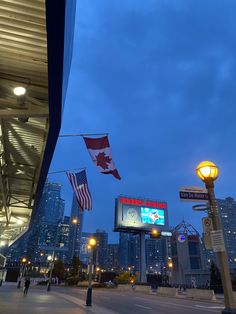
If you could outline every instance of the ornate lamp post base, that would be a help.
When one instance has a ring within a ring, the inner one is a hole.
[[[87,290],[86,307],[87,306],[92,306],[92,287],[89,287]]]

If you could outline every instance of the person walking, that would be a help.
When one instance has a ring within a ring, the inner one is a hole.
[[[27,295],[30,284],[30,278],[28,277],[26,277],[24,285],[24,296],[26,296]]]

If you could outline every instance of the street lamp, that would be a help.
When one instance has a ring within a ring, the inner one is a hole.
[[[152,238],[159,239],[161,234],[160,230],[155,228],[154,227],[151,231],[150,236]]]
[[[71,222],[73,226],[73,236],[72,249],[71,254],[71,258],[72,260],[75,255],[75,247],[76,237],[77,229],[76,227],[78,223],[78,220],[75,216],[71,221]]]
[[[23,276],[24,278],[25,269],[27,260],[28,259],[24,257],[24,258],[21,259],[20,275],[18,283],[17,288],[20,288],[21,286],[21,281]]]
[[[55,252],[54,250],[51,256],[50,254],[47,258],[47,259],[49,263],[49,277],[47,287],[47,291],[50,291],[51,287],[52,273],[54,266],[54,260]]]
[[[72,224],[77,224],[78,220],[77,218],[73,218],[72,220]]]
[[[158,230],[156,229],[152,229],[152,234],[154,235],[158,235]]]
[[[86,301],[86,306],[91,306],[92,304],[92,273],[93,255],[94,249],[96,245],[96,239],[94,238],[90,238],[88,242],[88,247],[89,247],[91,251],[90,253],[89,268],[89,278],[87,294]]]
[[[211,161],[203,161],[196,167],[196,172],[200,179],[204,182],[207,189],[208,190],[210,207],[208,211],[208,216],[212,219],[213,231],[222,231],[222,229],[219,214],[217,207],[217,203],[215,198],[214,187],[214,181],[217,179],[219,171],[218,167]],[[222,312],[222,314],[236,314],[236,308],[233,295],[231,279],[227,259],[227,255],[225,251],[217,252],[221,273],[225,302],[225,308]]]
[[[98,282],[102,281],[101,280],[101,271],[102,271],[100,267],[96,267],[97,277]]]
[[[52,255],[49,255],[47,258],[50,263],[50,267],[49,278],[47,286],[47,291],[50,291],[51,289],[52,273],[54,268],[54,264],[56,259],[55,257],[55,253],[57,242],[58,235],[59,229],[59,227],[61,222],[60,219],[57,223],[56,228],[54,239]]]

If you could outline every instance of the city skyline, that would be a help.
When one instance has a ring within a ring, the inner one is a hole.
[[[104,228],[104,224],[98,224],[94,223],[90,225],[83,224],[83,227],[82,232],[89,233],[94,233],[96,229],[104,229],[109,235],[109,240],[111,244],[114,243],[114,244],[118,243],[119,239],[119,232],[113,231],[114,227],[114,222],[113,220],[112,223],[109,227],[113,229],[109,231],[106,225]],[[200,234],[202,233],[202,229],[201,218],[199,220],[198,224],[194,225],[194,224],[191,220],[191,218],[187,220],[185,216],[180,217],[179,219],[172,223],[172,220],[170,216],[170,210],[169,205],[168,207],[168,214],[170,223],[168,227],[173,228],[183,219],[192,224],[197,230]],[[73,200],[73,195],[74,195],[72,190],[71,188],[72,194],[72,199],[71,201],[68,197],[68,203],[65,202],[65,209],[64,216],[70,216],[71,210],[71,204]],[[198,203],[188,202],[184,202],[180,201],[180,204],[182,204],[186,206],[193,207],[191,206]],[[84,218],[83,218],[86,222],[86,215],[90,215],[93,213],[90,211],[85,210],[84,213]],[[193,213],[196,213],[198,217],[201,216],[206,216],[206,213],[201,213],[194,211],[191,209]],[[223,199],[219,199],[224,201],[227,197],[233,198],[235,200],[233,196],[228,196]],[[115,199],[114,202],[114,211],[113,215],[115,216]],[[62,187],[62,198],[64,198],[63,193],[63,184]],[[167,205],[168,205],[168,201],[167,200]],[[54,183],[57,183],[55,182],[51,181]],[[59,184],[62,184],[60,183],[56,182]],[[114,216],[113,219],[114,220]]]
[[[145,3],[129,1],[125,2],[111,1],[100,2],[96,0],[92,6],[90,2],[78,2],[75,29],[75,36],[72,66],[62,124],[61,134],[88,133],[108,133],[114,161],[122,179],[118,181],[111,176],[100,174],[92,163],[81,137],[59,138],[51,167],[51,171],[86,167],[87,175],[94,206],[92,212],[86,213],[84,225],[89,232],[99,227],[104,228],[109,225],[111,233],[113,227],[114,211],[114,198],[121,194],[168,201],[170,225],[173,225],[183,217],[200,231],[202,214],[191,211],[192,204],[179,201],[178,191],[180,186],[204,186],[195,173],[196,166],[203,160],[212,160],[220,167],[219,177],[215,184],[216,197],[223,199],[229,196],[236,197],[234,189],[234,174],[236,170],[234,156],[236,151],[234,117],[236,112],[234,101],[236,94],[234,83],[236,74],[233,42],[235,35],[233,31],[235,23],[232,13],[236,3],[230,1],[230,6],[220,1],[215,5],[213,14],[211,1],[182,1],[165,3],[152,1]],[[60,174],[48,178],[63,183],[63,196],[66,201],[71,199],[72,192],[66,177]]]
[[[39,0],[33,4],[28,0],[0,0],[1,13],[0,78],[1,83],[0,156],[0,288],[3,298],[2,307],[6,313],[28,313],[45,311],[49,313],[117,313],[128,314],[132,312],[199,314],[209,311],[225,314],[236,314],[236,213],[235,172],[236,61],[235,57],[236,37],[235,0],[143,0],[85,0]]]

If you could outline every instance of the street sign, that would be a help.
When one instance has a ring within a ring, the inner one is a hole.
[[[183,201],[195,201],[200,202],[198,201],[207,202],[209,201],[209,195],[207,189],[200,187],[193,187],[189,186],[191,187],[181,187],[179,193],[180,199]]]
[[[225,246],[223,234],[222,230],[214,230],[216,231],[211,231],[211,237],[212,247],[214,252],[225,252]]]
[[[205,218],[202,218],[203,231],[204,243],[206,250],[211,250],[213,249],[212,245],[211,236],[211,231],[213,230],[213,226],[212,219],[208,217],[203,217]]]
[[[204,217],[203,219],[202,217],[203,232],[206,233],[210,233],[213,229],[212,219],[208,217]]]
[[[171,237],[172,236],[172,232],[166,231],[161,231],[161,235],[167,237]]]

